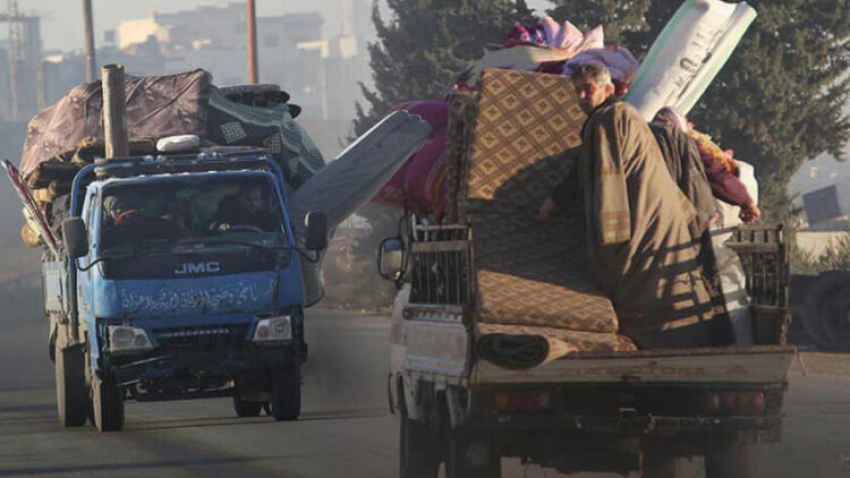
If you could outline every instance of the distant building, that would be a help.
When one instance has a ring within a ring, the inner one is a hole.
[[[247,83],[246,7],[244,3],[230,3],[200,7],[194,10],[169,13],[150,12],[147,18],[121,22],[115,32],[118,51],[136,56],[152,56],[152,51],[140,51],[140,45],[155,45],[157,52],[162,55],[162,73],[170,74],[202,67],[211,72],[218,86]],[[257,18],[259,67],[261,82],[279,83],[282,88],[290,93],[294,102],[302,106],[306,115],[320,115],[324,101],[316,86],[322,83],[323,65],[320,58],[297,47],[300,43],[320,40],[323,19],[317,12]],[[144,71],[135,74],[154,74]]]

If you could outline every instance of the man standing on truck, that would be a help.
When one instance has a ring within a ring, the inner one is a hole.
[[[740,216],[741,220],[747,223],[757,221],[760,216],[760,212],[755,202],[752,198],[743,182],[723,163],[715,160],[708,155],[702,155],[692,135],[704,137],[704,141],[708,141],[707,136],[694,132],[690,122],[683,114],[673,107],[664,107],[658,111],[652,123],[665,124],[680,131],[684,132],[695,146],[700,159],[703,163],[705,173],[713,195],[722,201],[733,206],[737,206],[741,209]]]
[[[575,173],[557,188],[541,207],[540,218],[545,219],[557,203],[565,207],[581,190],[588,229],[589,256],[597,279],[614,303],[622,332],[628,335],[642,348],[698,347],[712,345],[714,333],[711,299],[697,260],[697,250],[688,227],[695,214],[693,206],[679,189],[666,168],[660,149],[648,125],[633,107],[616,99],[609,71],[601,64],[590,64],[577,68],[572,75],[580,106],[589,116],[583,130],[583,145]]]

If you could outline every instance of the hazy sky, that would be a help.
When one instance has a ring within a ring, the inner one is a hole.
[[[25,13],[37,13],[43,16],[42,33],[45,48],[67,51],[82,48],[83,39],[82,0],[18,0],[19,10]],[[145,17],[151,9],[166,12],[190,9],[200,5],[212,5],[230,2],[218,0],[92,0],[93,4],[96,43],[102,42],[104,30],[115,29],[120,21]],[[258,15],[275,15],[288,12],[319,10],[325,18],[325,38],[337,34],[339,21],[335,14],[339,0],[256,0]],[[529,0],[528,4],[533,8],[545,7],[552,4],[544,0]],[[0,2],[0,10],[5,10],[5,2]],[[0,27],[1,33],[6,28]],[[6,34],[0,33],[1,38]]]

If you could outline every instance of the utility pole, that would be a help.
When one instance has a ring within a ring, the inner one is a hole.
[[[85,55],[86,82],[90,83],[95,81],[95,68],[96,62],[94,40],[92,9],[91,0],[83,0],[85,37],[85,43],[84,47]]]
[[[259,83],[259,70],[258,65],[257,42],[256,11],[255,0],[247,0],[247,30],[248,52],[248,81],[251,85]]]
[[[9,38],[10,90],[10,112],[12,121],[18,121],[21,99],[20,95],[21,91],[20,86],[21,81],[20,62],[20,52],[21,54],[20,42],[22,41],[20,20],[18,10],[18,5],[16,0],[7,1],[9,28]]]
[[[102,67],[102,88],[103,102],[102,115],[106,158],[110,159],[116,157],[126,157],[129,153],[128,134],[126,126],[126,110],[124,70],[123,64],[111,64]]]

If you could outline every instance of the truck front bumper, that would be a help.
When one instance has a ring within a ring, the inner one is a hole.
[[[300,328],[294,329],[290,340],[267,343],[257,343],[251,340],[253,336],[253,326],[243,323],[202,328],[186,328],[187,333],[166,335],[154,333],[155,341],[152,349],[143,353],[101,357],[101,373],[109,373],[138,400],[204,397],[229,395],[234,379],[261,375],[273,370],[304,362],[307,356],[307,346]],[[198,330],[213,330],[219,333],[193,333]]]

